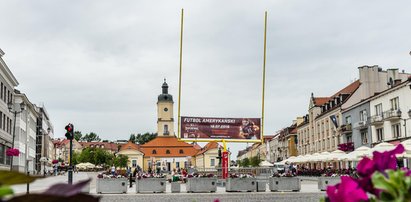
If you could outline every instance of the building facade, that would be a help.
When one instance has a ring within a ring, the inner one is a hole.
[[[6,150],[12,147],[12,134],[13,130],[12,129],[14,120],[14,116],[9,110],[7,104],[13,101],[14,93],[14,88],[17,87],[18,83],[17,79],[14,76],[4,61],[2,57],[4,53],[0,48],[0,170],[10,170],[11,158],[8,156],[6,156]]]
[[[410,116],[411,104],[411,78],[408,78],[408,80],[400,83],[395,84],[389,89],[371,98],[370,103],[370,121],[372,137],[372,144],[374,145],[383,142],[398,143],[403,140],[411,137],[411,127]]]

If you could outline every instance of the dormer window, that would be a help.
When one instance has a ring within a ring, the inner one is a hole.
[[[179,154],[183,154],[184,152],[181,148],[179,151]]]
[[[166,154],[170,154],[170,150],[166,150]]]
[[[152,154],[157,154],[156,150],[152,150]]]

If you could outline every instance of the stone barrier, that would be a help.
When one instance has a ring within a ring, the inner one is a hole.
[[[181,187],[180,182],[171,182],[171,193],[180,193],[181,189]]]
[[[166,179],[164,178],[142,178],[136,180],[136,192],[139,193],[144,192],[163,193],[166,191]]]
[[[319,177],[318,180],[318,189],[322,191],[325,191],[327,188],[327,186],[332,186],[338,183],[340,183],[341,180],[340,177]]]
[[[269,180],[269,189],[272,191],[300,191],[301,189],[301,182],[299,178],[297,177],[270,177]]]
[[[256,179],[254,178],[227,178],[226,185],[226,192],[234,192],[245,191],[249,192],[256,191]]]
[[[110,178],[106,179],[102,178],[98,178],[96,182],[96,192],[98,193],[105,194],[103,193],[112,194],[119,194],[126,193],[127,191],[127,178]]]
[[[213,177],[209,178],[205,177],[206,178],[198,177],[194,177],[192,178],[187,178],[186,188],[187,192],[192,192],[196,193],[201,192],[216,192],[217,188],[217,178]]]

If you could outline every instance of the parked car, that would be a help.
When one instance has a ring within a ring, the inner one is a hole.
[[[285,164],[283,163],[276,162],[278,163],[274,163],[273,168],[274,166],[274,172],[280,173],[284,173],[285,169]]]

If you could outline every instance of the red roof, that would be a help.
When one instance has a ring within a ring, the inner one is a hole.
[[[83,148],[88,148],[92,147],[97,148],[101,148],[105,150],[109,150],[115,152],[117,152],[119,149],[119,145],[121,146],[122,144],[111,143],[109,142],[79,142]]]
[[[197,155],[195,156],[200,155],[208,151],[209,150],[214,149],[219,147],[219,144],[215,141],[213,141],[208,143],[196,154]]]
[[[317,106],[321,106],[328,102],[330,99],[329,97],[314,97],[314,105]]]
[[[180,157],[193,156],[199,151],[193,147],[195,146],[188,143],[179,141],[175,136],[166,137],[162,136],[161,137],[157,137],[149,142],[140,146],[140,150],[144,153],[146,157]]]
[[[140,145],[138,145],[130,141],[127,143],[122,145],[120,149],[120,151],[129,149],[133,150],[137,150],[140,151]]]

